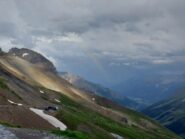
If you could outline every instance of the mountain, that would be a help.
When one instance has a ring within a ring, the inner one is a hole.
[[[47,70],[47,65],[43,64],[39,61],[31,62],[32,54],[29,52],[30,60],[15,54],[17,53],[4,53],[0,55],[0,123],[10,129],[18,138],[22,139],[29,138],[29,135],[37,133],[42,136],[38,138],[45,138],[39,133],[42,132],[48,134],[53,134],[67,138],[94,139],[110,139],[117,138],[136,139],[134,138],[143,139],[178,139],[179,137],[149,118],[139,113],[121,106],[103,97],[89,93],[74,86],[59,76],[51,70]],[[2,130],[1,126],[0,130]]]
[[[47,71],[56,72],[56,69],[52,62],[51,62],[46,58],[40,54],[36,52],[26,48],[20,48],[22,49],[15,48],[11,48],[8,53],[12,55],[14,55],[19,57],[31,63],[36,65],[41,68]]]
[[[140,100],[140,101],[149,105],[150,105],[167,98],[171,95],[179,88],[184,86],[185,82],[185,74],[175,74],[175,72],[173,73],[166,74],[160,73],[162,74],[157,73],[148,75],[148,74],[143,73],[139,75],[129,79],[116,85],[112,87],[111,88],[118,92],[118,96],[121,97],[122,95]]]
[[[163,101],[157,103],[149,107],[143,111],[144,113],[153,118],[157,120],[165,126],[171,130],[185,138],[185,108],[185,88],[180,88],[182,89],[177,89],[179,90],[175,92],[174,95],[167,99]]]
[[[114,91],[110,90],[112,89],[107,88],[95,83],[93,83],[84,79],[81,77],[68,72],[60,72],[61,77],[63,78],[76,87],[77,87],[88,92],[90,92],[97,95],[105,97],[123,106],[125,106],[132,109],[139,110],[143,109],[148,106],[147,105],[143,103],[141,103],[135,100],[133,100],[130,98],[123,96],[121,96],[121,97],[117,95],[118,93]]]
[[[101,85],[90,82],[86,80],[81,77],[68,72],[60,72],[61,77],[68,81],[70,83],[77,87],[81,88],[79,89],[87,90],[89,92],[97,94],[103,96],[108,97],[112,97],[112,93],[114,93],[109,89],[101,86]]]

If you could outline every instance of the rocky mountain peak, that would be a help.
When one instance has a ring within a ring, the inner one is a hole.
[[[50,61],[42,55],[39,53],[29,49],[25,48],[13,48],[11,49],[10,49],[8,53],[12,55],[18,56],[19,57],[33,64],[34,64],[43,69],[46,71],[50,71],[56,73],[56,69],[52,62]]]
[[[80,81],[86,81],[81,77],[79,76],[69,72],[60,72],[61,77],[63,78],[72,84]]]

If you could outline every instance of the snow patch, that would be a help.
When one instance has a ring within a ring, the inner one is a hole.
[[[95,98],[92,98],[92,101],[95,101]]]
[[[28,53],[24,53],[23,52],[22,57],[25,57],[29,55]]]
[[[61,101],[57,99],[54,100],[59,103],[61,102]]]
[[[44,113],[44,111],[39,109],[31,108],[30,109],[30,110],[38,115],[44,119],[57,128],[60,128],[60,130],[65,131],[67,128],[67,126],[63,123],[54,117]]]
[[[111,135],[117,139],[125,139],[123,137],[114,133],[111,133]]]
[[[40,93],[44,94],[45,92],[41,90],[40,89]]]
[[[15,105],[21,106],[24,105],[20,103],[16,103],[8,99],[8,102]]]

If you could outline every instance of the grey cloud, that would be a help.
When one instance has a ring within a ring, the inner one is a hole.
[[[4,37],[15,37],[16,35],[16,27],[13,23],[5,22],[0,22],[0,35]]]
[[[68,65],[70,71],[74,63],[72,59],[75,59],[76,70],[78,67],[78,63],[87,68],[88,62],[81,62],[81,60],[86,61],[90,60],[98,65],[104,65],[101,67],[106,67],[105,64],[109,65],[111,63],[124,63],[120,65],[128,65],[128,63],[137,63],[137,61],[144,64],[149,63],[153,64],[158,63],[169,63],[182,62],[185,54],[185,44],[184,40],[185,32],[184,28],[185,22],[185,0],[139,0],[135,1],[125,0],[115,0],[113,1],[101,0],[31,0],[27,1],[23,0],[2,0],[0,3],[0,46],[7,50],[12,47],[27,47],[38,51],[45,54],[51,59],[55,59],[57,64]],[[69,36],[65,34],[76,34],[73,36]]]

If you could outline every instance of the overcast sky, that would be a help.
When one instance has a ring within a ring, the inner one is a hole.
[[[167,65],[185,61],[185,0],[101,0],[19,0],[0,0],[0,46],[6,51],[12,47],[26,47],[40,52],[45,55],[52,61],[53,61],[60,71],[68,70],[75,73],[94,78],[102,78],[105,80],[109,80],[111,74],[119,69],[119,74],[123,68],[139,64],[140,67],[142,62],[143,63],[151,65]]]

